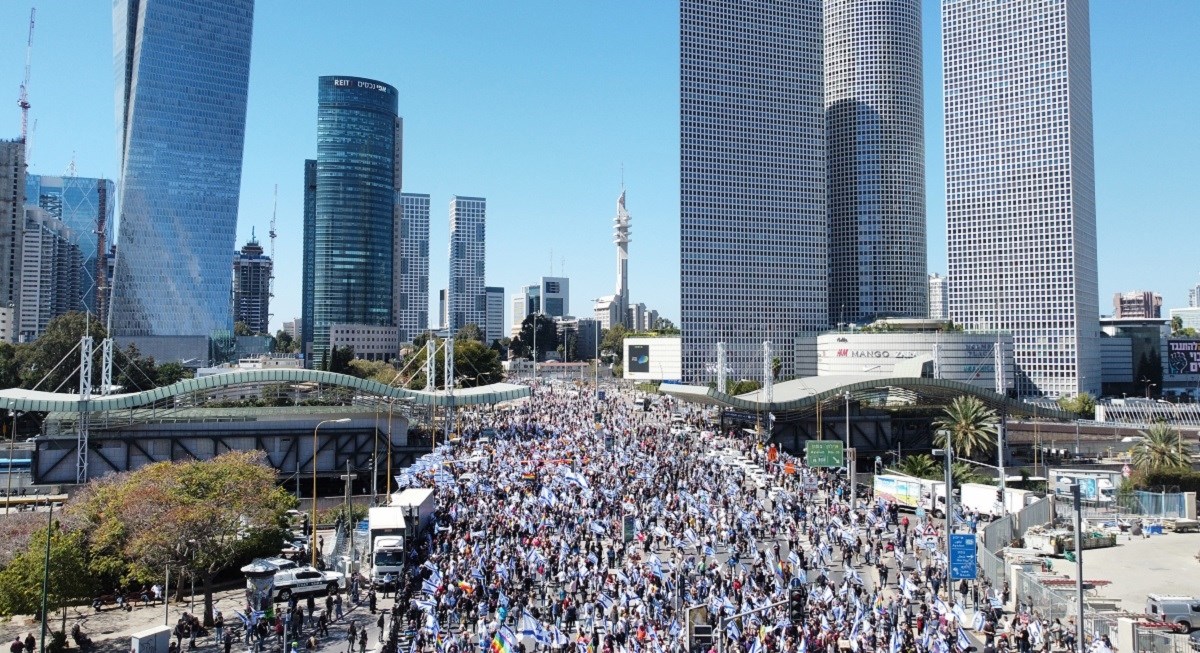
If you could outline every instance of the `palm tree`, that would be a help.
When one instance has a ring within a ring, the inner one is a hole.
[[[998,418],[994,410],[986,407],[980,399],[972,396],[961,395],[953,400],[944,410],[944,416],[933,422],[938,431],[935,437],[935,445],[946,447],[946,433],[950,435],[950,444],[956,456],[971,458],[974,454],[983,452],[994,444],[997,431]]]
[[[1191,447],[1183,442],[1179,431],[1174,427],[1164,422],[1157,422],[1140,434],[1145,438],[1131,448],[1131,456],[1134,466],[1140,470],[1149,470],[1191,468]]]
[[[905,456],[896,467],[896,471],[903,474],[919,478],[932,479],[937,479],[942,477],[941,467],[937,463],[931,456],[924,454]]]

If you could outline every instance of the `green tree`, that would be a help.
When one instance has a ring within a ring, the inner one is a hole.
[[[357,359],[349,362],[350,374],[359,378],[372,380],[387,385],[393,385],[396,378],[397,370],[391,363],[383,361],[372,361]]]
[[[273,350],[276,353],[295,353],[299,351],[299,343],[288,332],[281,329],[274,335]]]
[[[739,395],[754,392],[762,388],[762,382],[755,380],[742,379],[737,381],[727,382],[727,394],[734,395]]]
[[[601,351],[607,351],[611,352],[611,358],[616,361],[623,361],[623,344],[628,332],[624,325],[617,324],[602,332],[600,345]]]
[[[1178,469],[1191,469],[1191,445],[1184,442],[1180,433],[1175,427],[1164,422],[1157,422],[1141,433],[1144,439],[1135,444],[1130,450],[1132,462],[1137,470],[1145,472]]]
[[[552,351],[556,351],[559,345],[558,327],[550,316],[535,314],[530,314],[523,320],[518,336],[513,341],[512,347],[517,348],[517,341],[520,340],[520,350],[529,356],[529,348],[536,344],[538,360],[543,360],[546,353]],[[536,342],[534,336],[535,323],[536,325]]]
[[[455,384],[460,387],[472,387],[500,382],[503,378],[503,372],[498,353],[481,342],[473,340],[460,341],[455,338],[454,351],[454,376]],[[426,349],[422,347],[413,352],[400,367],[404,372],[399,382],[409,389],[422,389],[426,387]],[[440,340],[436,349],[434,364],[436,386],[444,387],[444,348]]]
[[[250,336],[254,334],[246,323],[242,321],[236,321],[234,324],[234,336]]]
[[[1088,393],[1084,392],[1070,397],[1063,396],[1058,398],[1057,403],[1063,410],[1077,414],[1083,419],[1093,419],[1095,414],[1096,402],[1094,398]]]
[[[21,384],[21,378],[20,374],[21,366],[17,346],[9,343],[0,342],[0,389],[4,389],[16,387]]]
[[[88,541],[78,549],[87,550],[93,555],[93,571],[113,572],[114,560],[127,560],[127,577],[152,579],[166,566],[180,568],[196,579],[204,590],[204,623],[212,624],[213,581],[218,573],[242,561],[249,545],[243,541],[261,531],[270,531],[275,542],[281,541],[285,512],[296,504],[295,498],[276,484],[275,470],[266,464],[263,452],[228,452],[207,461],[163,462],[92,483],[77,506],[82,534],[86,532]]]
[[[156,366],[155,379],[156,385],[160,387],[178,382],[184,379],[188,379],[193,378],[193,372],[177,362],[169,362]]]
[[[781,359],[777,357],[773,357],[771,363],[771,372],[773,380],[778,380],[782,369],[782,363]]]
[[[895,469],[899,473],[919,478],[928,479],[937,479],[942,477],[941,466],[930,456],[926,454],[916,454],[907,456],[900,460]]]
[[[37,340],[17,348],[20,371],[21,386],[25,389],[78,391],[79,379],[78,369],[80,355],[77,347],[85,334],[91,334],[94,343],[98,343],[106,337],[106,331],[102,323],[84,313],[72,311],[59,316],[50,321],[47,328]],[[92,378],[98,380],[100,376],[100,356],[95,356],[93,362]]]
[[[935,445],[945,447],[948,433],[950,444],[956,456],[967,458],[983,453],[994,445],[997,432],[998,418],[994,410],[986,407],[981,400],[973,396],[961,395],[953,400],[945,409],[942,417],[933,422],[938,431],[935,437]]]
[[[670,320],[664,317],[658,317],[652,326],[652,329],[659,332],[663,335],[678,334],[680,329]]]
[[[472,340],[483,343],[486,341],[486,337],[481,328],[477,325],[473,323],[466,323],[455,335],[456,343],[461,341]]]
[[[343,374],[352,374],[351,363],[354,359],[354,349],[350,346],[338,347],[336,346],[332,348],[329,356],[323,361],[323,369],[331,372]]]
[[[50,535],[50,568],[47,599],[48,610],[64,609],[69,603],[86,600],[98,589],[86,565],[84,534],[78,531],[65,531],[56,522]],[[0,615],[40,613],[42,587],[45,564],[47,529],[43,527],[32,535],[26,548],[9,562],[0,573]]]

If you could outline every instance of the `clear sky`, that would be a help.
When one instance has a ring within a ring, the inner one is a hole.
[[[488,198],[487,283],[513,290],[551,272],[571,277],[571,313],[590,316],[590,299],[613,291],[615,270],[611,225],[623,171],[633,223],[630,268],[631,297],[679,322],[678,4],[664,0],[607,0],[603,2],[367,1],[259,0],[256,9],[238,239],[240,247],[254,227],[265,246],[274,186],[278,185],[278,229],[273,327],[300,314],[303,159],[316,156],[316,77],[333,73],[374,78],[398,87],[404,124],[404,190],[431,194],[431,301],[447,279],[448,203],[454,193]],[[1194,0],[1092,0],[1092,41],[1101,313],[1110,313],[1113,292],[1145,288],[1163,293],[1165,307],[1186,306],[1188,285],[1200,282],[1200,265],[1178,241],[1200,221],[1200,80],[1199,3]],[[111,2],[104,0],[39,0],[30,87],[32,136],[31,172],[63,175],[73,158],[79,176],[117,175]],[[929,251],[930,271],[946,271],[938,0],[923,0]],[[21,0],[0,1],[0,99],[0,138],[16,137],[21,127],[16,97],[23,72],[29,5]]]

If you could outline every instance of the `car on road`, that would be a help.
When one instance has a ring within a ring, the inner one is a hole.
[[[332,571],[322,571],[310,566],[301,566],[277,571],[274,576],[274,597],[276,601],[286,602],[294,596],[306,596],[312,594],[335,593],[344,588],[346,583],[344,574]]]
[[[294,555],[303,552],[309,544],[308,538],[300,537],[291,537],[293,538],[286,539],[282,542],[281,553],[287,555]]]

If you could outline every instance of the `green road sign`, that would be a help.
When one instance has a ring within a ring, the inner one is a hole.
[[[813,467],[830,467],[835,468],[844,466],[844,457],[843,444],[838,440],[818,441],[809,440],[805,445],[805,453],[808,466]]]

